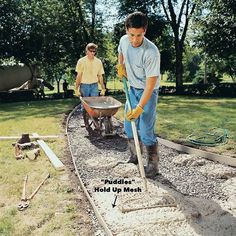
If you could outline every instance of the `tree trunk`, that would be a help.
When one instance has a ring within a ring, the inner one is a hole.
[[[176,59],[175,68],[176,84],[176,91],[177,93],[181,93],[183,86],[183,65],[182,61],[183,57],[183,47],[179,41],[176,41],[175,43]]]
[[[191,4],[192,1],[188,0],[178,1],[167,0],[169,1],[160,0],[167,19],[170,23],[171,28],[172,27],[175,39],[175,45],[176,61],[175,65],[176,87],[176,92],[180,94],[183,88],[183,62],[182,64],[183,54],[184,42],[186,35],[188,27],[189,21],[193,13],[196,6],[196,4],[192,4],[192,8],[190,8]],[[175,9],[174,9],[176,5],[175,6],[176,1],[178,4],[178,8],[180,5],[180,10],[178,16],[176,14]],[[184,16],[185,20],[181,18]],[[180,4],[178,3],[183,2]],[[180,23],[182,22],[183,24]],[[180,26],[183,25],[182,27]]]
[[[92,0],[92,15],[91,30],[91,39],[94,40],[94,32],[95,28],[96,14],[96,0]]]
[[[57,80],[57,92],[59,95],[60,91],[60,80]]]
[[[74,0],[75,6],[77,8],[79,15],[79,23],[81,26],[83,30],[82,32],[81,32],[84,37],[84,41],[87,42],[88,42],[88,38],[89,38],[86,26],[86,20],[84,19],[83,10],[81,6],[81,1],[78,1]],[[74,33],[75,37],[74,38],[75,42],[79,41],[80,38],[78,38],[78,34],[76,33]],[[74,22],[75,23],[76,23],[74,32],[76,32],[76,30],[78,26],[76,21],[76,18]]]
[[[208,83],[207,78],[207,60],[205,55],[204,64],[204,84],[207,84]]]

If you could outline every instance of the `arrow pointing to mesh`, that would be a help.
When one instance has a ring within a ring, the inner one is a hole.
[[[116,196],[113,204],[112,205],[113,208],[117,205],[115,204],[117,199],[117,196]]]

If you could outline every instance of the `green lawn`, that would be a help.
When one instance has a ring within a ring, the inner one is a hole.
[[[186,137],[192,133],[202,128],[206,129],[210,129],[214,127],[222,128],[227,130],[229,138],[227,144],[212,148],[208,148],[215,152],[236,155],[236,99],[199,98],[183,96],[160,96],[157,111],[157,122],[156,131],[161,137],[175,141],[186,143]],[[36,131],[40,134],[44,135],[49,133],[52,134],[58,134],[59,130],[58,119],[65,110],[72,109],[73,106],[78,103],[78,99],[67,99],[65,100],[58,100],[31,102],[16,103],[0,104],[0,135],[20,135],[23,131],[27,133],[31,133]],[[123,120],[123,108],[117,113],[117,117]],[[125,99],[125,95],[121,95],[117,98],[124,103]],[[47,118],[47,124],[50,124],[50,132],[46,129],[45,118]]]
[[[123,84],[117,79],[119,78],[112,78],[114,79],[110,79],[107,83],[107,88],[111,90],[123,90]],[[161,86],[176,86],[176,83],[171,81],[168,81],[167,79],[167,75],[165,74],[163,75],[162,75],[160,83]],[[224,75],[222,79],[222,82],[233,83],[232,78],[231,78],[228,76]],[[190,82],[184,82],[184,85],[188,85],[193,84]]]
[[[123,90],[123,83],[121,82],[116,78],[113,79],[108,81],[107,84],[107,88],[111,90]],[[176,83],[172,82],[166,80],[166,76],[164,75],[160,83],[162,87],[163,86],[175,86],[175,84]]]
[[[63,175],[67,176],[65,171],[59,172],[55,170],[43,150],[36,161],[30,161],[26,158],[22,160],[16,160],[14,153],[14,148],[11,144],[17,140],[0,140],[0,179],[1,183],[0,188],[0,235],[13,235],[17,236],[26,235],[75,235],[77,225],[81,218],[76,201],[77,196],[75,192],[71,191],[70,181],[62,181]],[[60,135],[60,138],[52,140],[45,140],[48,145],[59,158],[62,162],[66,161],[65,154],[66,145],[65,130],[63,126],[65,115],[78,103],[78,99],[69,99],[65,100],[37,101],[0,104],[0,136],[21,136],[22,133],[31,133],[36,132],[41,135]],[[28,174],[29,178],[27,186],[28,197],[47,174],[49,172],[51,176],[42,187],[31,202],[29,208],[22,213],[16,209],[21,197],[24,177]]]
[[[58,121],[63,118],[63,112],[72,109],[73,105],[78,104],[78,99],[64,99],[59,100],[49,100],[51,101],[44,100],[27,102],[23,102],[0,104],[0,135],[11,135],[13,136],[22,134],[22,132],[29,133],[36,132],[36,131],[40,134],[44,135],[48,133],[54,134],[58,134],[60,131]]]
[[[228,130],[229,139],[227,144],[214,147],[208,147],[207,150],[218,153],[236,156],[236,99],[199,98],[183,96],[159,96],[159,102],[157,108],[157,114],[156,131],[159,136],[171,140],[187,144],[186,141],[187,136],[201,129],[210,129],[216,127]],[[119,119],[123,119],[123,108],[116,114]],[[124,95],[116,98],[124,102]]]

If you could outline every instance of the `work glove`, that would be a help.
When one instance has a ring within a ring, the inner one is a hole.
[[[142,107],[138,105],[137,106],[134,110],[133,108],[132,110],[127,112],[126,115],[126,119],[129,121],[136,120],[144,111]]]
[[[107,89],[102,89],[100,93],[101,96],[105,96],[106,90]]]
[[[123,64],[117,64],[116,67],[117,71],[117,75],[120,80],[124,79],[123,78],[123,77],[127,78],[127,73],[126,72],[125,65]]]

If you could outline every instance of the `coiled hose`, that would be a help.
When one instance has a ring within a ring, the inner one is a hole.
[[[195,131],[187,137],[187,139],[190,143],[201,146],[214,146],[221,145],[227,143],[228,137],[228,133],[226,129],[218,128],[215,127],[207,130],[205,129],[200,129],[196,131]]]

